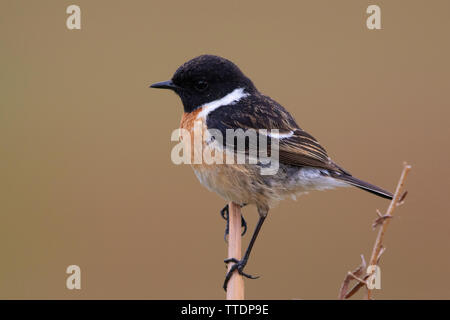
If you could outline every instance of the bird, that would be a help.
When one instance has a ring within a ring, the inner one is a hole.
[[[248,76],[244,74],[238,66],[229,60],[216,55],[204,54],[187,61],[177,69],[170,80],[154,83],[150,88],[167,89],[176,93],[181,100],[184,110],[179,129],[194,135],[196,130],[208,137],[201,140],[200,146],[215,155],[231,154],[236,158],[240,152],[248,160],[253,149],[259,149],[259,144],[250,144],[246,139],[244,145],[238,150],[235,139],[230,140],[216,139],[220,134],[224,137],[231,132],[254,130],[264,132],[268,146],[277,145],[277,171],[273,174],[263,174],[262,170],[268,165],[263,162],[261,157],[252,162],[236,163],[208,163],[201,161],[191,164],[195,174],[202,185],[215,192],[225,200],[242,206],[255,205],[259,214],[259,218],[245,253],[241,260],[226,258],[225,263],[234,263],[226,275],[223,286],[225,290],[232,274],[236,271],[243,276],[252,279],[258,278],[243,272],[262,226],[270,209],[282,200],[289,197],[295,197],[313,190],[322,190],[350,186],[356,187],[386,199],[392,199],[392,193],[355,177],[332,160],[324,149],[314,137],[301,128],[293,117],[282,105],[259,91]],[[193,155],[196,148],[192,142],[181,135],[182,139]],[[222,216],[228,221],[228,205],[221,210]],[[247,230],[247,224],[242,217],[242,226]],[[225,238],[228,231],[227,223]]]

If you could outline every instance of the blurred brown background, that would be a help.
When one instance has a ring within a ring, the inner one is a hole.
[[[182,111],[181,102],[173,93],[147,89],[150,83],[168,79],[181,63],[204,52],[221,55],[237,63],[262,92],[274,98],[290,110],[302,128],[315,135],[332,157],[355,175],[393,191],[405,159],[414,166],[407,183],[408,202],[397,211],[386,236],[386,252],[381,260],[382,287],[374,297],[389,299],[450,298],[450,266],[449,143],[450,1],[218,1],[32,1],[5,1],[0,2],[0,298],[29,298],[220,299],[225,296],[221,287],[225,271],[226,246],[222,238],[225,225],[218,212],[226,203],[200,185],[188,165],[176,166],[170,161],[170,133],[178,126]],[[319,192],[281,203],[270,215],[245,271],[263,276],[257,281],[246,280],[246,297],[256,299],[335,299],[346,272],[359,265],[361,252],[368,258],[376,235],[371,229],[376,207],[384,211],[389,202],[352,188],[343,190]],[[78,264],[82,271],[82,290],[68,291],[65,286],[67,265]],[[377,3],[382,9],[382,30],[371,31],[366,28],[366,7]],[[81,6],[82,30],[67,30],[65,8],[72,3]],[[256,209],[251,207],[243,210],[252,230],[256,222]]]

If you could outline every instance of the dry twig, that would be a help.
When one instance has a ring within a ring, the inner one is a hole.
[[[377,212],[378,217],[372,225],[373,229],[380,227],[376,239],[369,262],[369,266],[378,266],[381,256],[385,250],[383,246],[383,238],[389,223],[393,215],[395,208],[403,204],[408,191],[402,192],[406,177],[412,167],[406,163],[405,164],[392,200],[385,214],[382,214],[378,209]],[[362,260],[362,264],[354,271],[347,274],[344,280],[339,293],[339,299],[347,299],[354,295],[358,290],[365,286],[367,289],[366,299],[372,299],[372,291],[367,284],[367,280],[373,274],[367,274],[364,258],[361,254]],[[358,282],[350,289],[348,288],[351,280],[355,280]]]

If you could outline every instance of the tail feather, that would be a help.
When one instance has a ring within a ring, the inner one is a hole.
[[[350,175],[344,173],[344,174],[341,173],[339,174],[336,173],[331,175],[335,178],[346,182],[361,189],[369,192],[381,197],[392,200],[393,196],[393,194],[387,191],[369,183],[356,178]]]

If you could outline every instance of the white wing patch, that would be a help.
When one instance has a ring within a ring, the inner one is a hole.
[[[291,132],[285,133],[273,132],[275,130],[271,130],[272,132],[268,132],[267,135],[268,136],[272,138],[278,139],[280,140],[292,137],[294,135],[294,131],[289,131]]]

